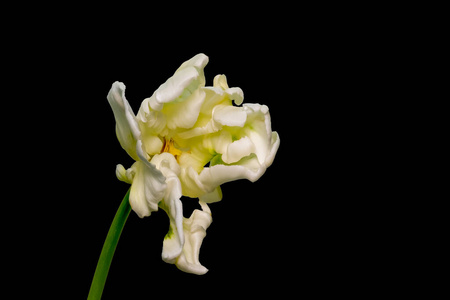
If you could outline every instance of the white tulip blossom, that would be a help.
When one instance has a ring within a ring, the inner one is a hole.
[[[204,68],[208,62],[208,57],[203,54],[198,54],[181,65],[172,76],[155,91],[151,97],[144,99],[136,116],[125,97],[125,84],[118,82],[114,83],[107,97],[113,111],[116,122],[116,132],[120,144],[136,162],[128,169],[119,164],[116,169],[117,179],[131,184],[129,200],[132,209],[142,218],[161,208],[166,212],[170,220],[170,228],[163,242],[162,259],[166,262],[174,264],[183,271],[200,275],[208,271],[199,261],[200,246],[213,219],[208,204],[222,200],[221,184],[238,179],[258,180],[272,163],[280,143],[278,133],[271,130],[271,122],[268,107],[260,104],[243,104],[243,91],[239,88],[229,88],[225,75],[218,75],[214,78],[213,86],[205,86]],[[182,196],[198,198],[201,209],[194,210],[190,218],[183,218]]]

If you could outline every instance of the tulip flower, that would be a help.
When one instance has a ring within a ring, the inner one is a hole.
[[[162,258],[165,262],[174,264],[182,271],[199,275],[204,274],[208,271],[199,261],[200,246],[212,221],[211,211],[208,205],[222,199],[221,184],[243,178],[254,182],[260,178],[273,161],[280,142],[277,132],[272,131],[269,110],[266,105],[254,104],[243,104],[243,91],[239,88],[229,88],[225,75],[218,75],[214,78],[213,86],[205,86],[204,68],[208,62],[208,57],[203,54],[198,54],[181,65],[172,76],[155,91],[151,97],[144,99],[136,115],[125,97],[125,84],[118,82],[113,83],[107,98],[115,116],[117,137],[121,146],[135,161],[129,168],[117,164],[116,173],[118,179],[131,185],[130,189],[123,201],[124,209],[130,210],[127,205],[141,218],[149,216],[160,208],[166,212],[170,221],[169,229],[162,246]],[[201,209],[196,209],[188,219],[183,217],[182,196],[198,198]]]

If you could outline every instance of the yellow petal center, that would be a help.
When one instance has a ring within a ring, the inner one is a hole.
[[[174,142],[173,139],[168,140],[166,139],[165,138],[164,144],[162,148],[161,153],[166,152],[171,153],[176,158],[183,153],[182,152],[174,146]]]

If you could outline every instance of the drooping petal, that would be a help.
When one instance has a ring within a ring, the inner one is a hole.
[[[130,204],[133,210],[142,218],[151,214],[151,212],[158,210],[158,203],[162,200],[166,190],[166,179],[160,170],[157,169],[154,164],[150,163],[147,159],[145,154],[142,149],[142,141],[137,140],[136,150],[138,157],[138,161],[135,162],[131,168],[131,172],[134,174],[130,192]]]
[[[136,143],[140,136],[141,135],[139,127],[134,114],[128,102],[125,97],[125,85],[120,82],[114,82],[107,96],[110,105],[113,111],[116,122],[116,133],[119,141],[122,147],[133,159],[137,160],[138,158],[136,152]]]
[[[182,252],[175,262],[176,266],[181,270],[185,272],[200,275],[204,274],[209,271],[201,264],[199,260],[200,248],[205,237],[207,228],[209,227],[212,221],[211,212],[206,203],[199,201],[202,208],[202,210],[195,209],[189,219],[184,218],[183,223],[183,228],[185,239],[185,241]]]
[[[159,168],[166,178],[167,188],[163,200],[159,205],[167,214],[170,221],[169,230],[164,239],[163,245],[162,258],[166,263],[174,263],[176,259],[181,253],[184,244],[183,221],[183,215],[182,204],[180,200],[182,196],[181,184],[178,175],[180,171],[176,161],[173,155],[169,153],[163,153],[155,156],[152,161],[158,169]]]

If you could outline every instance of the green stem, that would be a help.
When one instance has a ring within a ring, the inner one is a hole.
[[[97,300],[101,299],[102,294],[114,253],[122,231],[129,215],[131,208],[129,201],[130,188],[122,201],[122,202],[115,216],[108,233],[101,252],[89,293],[88,300]]]

